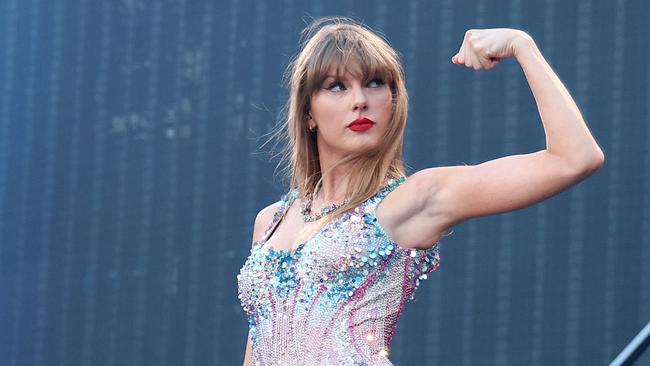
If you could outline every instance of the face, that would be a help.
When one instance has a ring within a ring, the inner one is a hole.
[[[350,153],[362,151],[380,144],[383,135],[387,129],[392,115],[392,95],[390,87],[380,77],[361,80],[361,70],[356,62],[351,62],[337,79],[336,66],[331,67],[321,87],[311,96],[311,118],[308,122],[310,127],[317,126],[317,144],[321,160],[325,160],[324,153],[333,158],[340,158]],[[350,123],[364,117],[372,121],[371,127],[366,130],[362,124],[356,127],[349,127]]]

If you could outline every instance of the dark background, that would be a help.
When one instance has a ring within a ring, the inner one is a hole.
[[[267,149],[257,150],[277,120],[288,91],[281,87],[283,69],[297,50],[299,32],[311,18],[327,15],[351,15],[382,32],[403,57],[412,104],[404,146],[409,173],[428,167],[477,163],[507,155],[533,152],[545,148],[545,137],[534,100],[517,61],[508,58],[493,70],[477,72],[451,63],[467,28],[513,27],[527,30],[574,97],[607,160],[593,177],[542,203],[511,213],[463,222],[441,241],[442,265],[420,287],[415,300],[405,310],[389,354],[395,365],[606,365],[650,319],[650,133],[649,1],[477,1],[463,0],[413,1],[167,1],[1,0],[0,11],[0,359],[4,365],[237,365],[242,363],[248,328],[237,296],[236,275],[250,251],[253,220],[261,208],[277,200],[288,189]]]

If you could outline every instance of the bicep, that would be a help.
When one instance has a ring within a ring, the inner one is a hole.
[[[431,173],[431,185],[436,187],[431,190],[429,208],[446,221],[445,227],[450,227],[471,218],[509,212],[524,208],[553,196],[575,184],[592,174],[600,166],[577,168],[563,159],[544,150],[533,153],[512,155],[488,161],[475,165],[439,167],[435,173]]]
[[[276,202],[260,210],[256,216],[253,229],[252,241],[251,245],[254,246],[255,243],[262,240],[267,230],[272,223],[277,206],[281,202]],[[249,329],[245,351],[243,366],[247,366],[252,365],[252,344],[251,335]]]
[[[248,366],[252,365],[252,343],[250,331],[249,329],[248,339],[247,337],[247,343],[245,351],[245,356],[243,364],[243,366]]]

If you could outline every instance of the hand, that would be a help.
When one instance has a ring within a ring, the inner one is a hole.
[[[471,29],[466,32],[461,47],[457,54],[452,57],[451,61],[455,64],[464,65],[472,68],[476,70],[484,69],[489,70],[498,64],[503,57],[516,57],[517,50],[527,41],[532,41],[532,38],[526,33],[520,30],[505,28],[496,28],[494,29]]]

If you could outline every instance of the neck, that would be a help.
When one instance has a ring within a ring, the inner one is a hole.
[[[335,169],[329,171],[329,167],[333,165],[332,161],[327,159],[320,159],[321,167],[321,171],[328,171],[328,173],[323,177],[320,187],[316,193],[316,198],[319,202],[328,203],[342,202],[345,198],[346,191],[348,186],[350,169],[346,164],[337,166]]]

